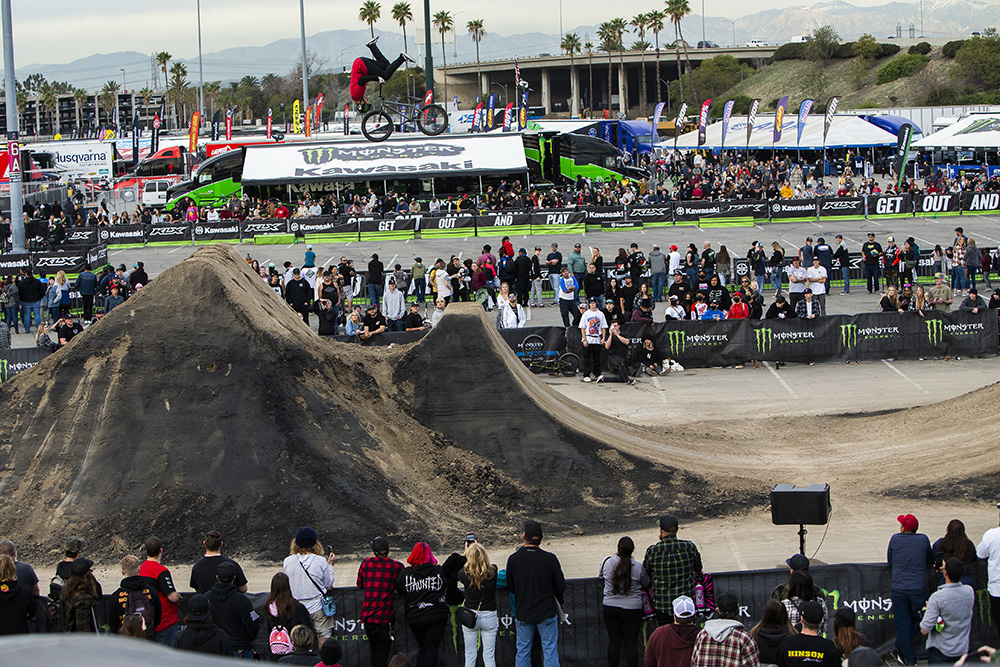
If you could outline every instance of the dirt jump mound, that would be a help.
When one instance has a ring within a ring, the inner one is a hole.
[[[321,340],[227,247],[209,246],[169,270],[51,357],[0,387],[0,534],[28,544],[55,546],[69,532],[87,537],[98,555],[118,555],[156,533],[178,557],[197,555],[204,529],[223,530],[232,549],[250,557],[274,558],[286,555],[288,541],[297,525],[312,524],[339,550],[351,550],[381,533],[398,540],[452,541],[465,530],[506,537],[527,514],[539,517],[555,532],[577,525],[592,530],[632,524],[669,509],[692,518],[743,503],[749,495],[730,483],[723,491],[698,475],[674,469],[641,434],[553,393],[522,367],[475,304],[455,304],[422,342],[389,350]]]

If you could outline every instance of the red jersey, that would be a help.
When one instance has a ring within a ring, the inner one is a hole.
[[[349,87],[349,91],[352,99],[356,102],[361,102],[366,91],[366,85],[359,83],[360,77],[367,75],[367,68],[361,57],[354,60],[352,68]]]
[[[157,561],[145,560],[140,566],[139,574],[152,581],[152,588],[158,591],[162,611],[160,623],[155,629],[158,633],[167,629],[178,623],[178,604],[170,601],[167,596],[171,593],[176,592],[169,570]]]

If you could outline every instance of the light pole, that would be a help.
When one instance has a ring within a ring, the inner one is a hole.
[[[453,32],[453,57],[457,59],[457,36],[459,23],[457,18],[459,14],[464,13],[464,9],[456,12],[454,16],[455,22],[455,28]]]
[[[560,40],[560,44],[562,39],[565,35],[563,26],[562,5],[562,0],[559,0],[559,16],[560,34],[559,36]]]
[[[734,49],[737,45],[737,44],[735,36],[735,21],[730,21],[732,26],[733,45]]]
[[[433,65],[431,27],[430,0],[424,0],[424,25],[426,52],[425,57],[425,88],[432,91],[434,86]]]
[[[124,68],[120,68],[121,74],[122,72],[123,82],[123,93],[127,93],[126,76],[126,69]]]
[[[14,67],[11,7],[10,0],[0,0],[0,11],[2,17],[4,74],[5,96],[9,167],[10,220],[12,236],[12,252],[16,254],[26,253],[23,213],[23,197],[20,165],[18,159],[20,146],[18,142],[18,113],[16,99],[15,66]]]
[[[504,106],[506,107],[508,100],[508,84],[497,82],[491,82],[491,86],[495,85],[503,88],[504,92]]]
[[[204,122],[205,111],[204,107],[203,90],[204,82],[203,69],[202,46],[201,21],[200,8],[200,0],[197,0],[197,19],[198,41],[199,63],[199,86],[198,90],[199,98],[199,104],[200,122]]]
[[[299,0],[300,8],[301,51],[302,59],[302,109],[304,110],[309,103],[307,64],[306,38],[304,18],[304,0]]]
[[[667,107],[668,111],[671,107],[670,99],[669,84],[665,81],[661,79],[658,79],[659,82],[663,84],[666,90],[667,96]]]
[[[702,0],[702,19],[703,37],[702,41],[706,41],[705,18],[705,0]]]

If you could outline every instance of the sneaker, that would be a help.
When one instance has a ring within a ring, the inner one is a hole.
[[[583,378],[583,382],[588,383],[592,382],[592,378],[590,376],[586,376]]]
[[[634,378],[629,378],[627,382],[628,385],[634,385],[636,381]]]
[[[841,292],[840,295],[849,295],[849,292],[843,291],[845,292]]]
[[[595,382],[599,383],[603,383],[605,379],[605,377],[602,373],[595,381]]]
[[[407,54],[406,53],[402,53],[401,55],[405,61],[409,62],[410,63],[416,63],[415,59],[411,57]]]
[[[894,660],[899,664],[904,666],[908,665],[905,659],[896,647],[889,648],[887,655],[890,660]]]
[[[379,39],[379,36],[374,36],[370,41],[366,43],[366,47],[370,48],[376,45]]]
[[[378,77],[378,80],[380,84],[384,84],[385,83],[385,79],[382,77]]]

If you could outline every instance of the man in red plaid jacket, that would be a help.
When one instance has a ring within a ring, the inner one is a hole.
[[[760,667],[759,649],[755,641],[738,620],[739,606],[736,596],[731,593],[724,593],[716,599],[718,617],[706,622],[704,628],[697,637],[691,659],[691,667]]]
[[[370,646],[371,662],[372,667],[387,667],[392,644],[392,626],[394,619],[393,592],[398,575],[403,568],[402,563],[388,558],[389,548],[388,540],[383,537],[377,537],[370,543],[375,556],[363,560],[358,570],[357,587],[364,590],[361,617]]]

